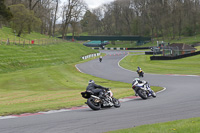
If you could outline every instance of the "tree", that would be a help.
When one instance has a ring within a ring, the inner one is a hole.
[[[4,1],[5,0],[0,0],[0,29],[1,27],[1,20],[2,22],[4,18],[6,21],[9,21],[13,16],[11,12],[10,13],[10,9],[5,6]]]
[[[81,24],[81,27],[84,32],[89,32],[88,29],[89,24],[89,20],[91,16],[92,12],[91,14],[90,10],[87,10],[84,15],[81,21],[80,20]]]
[[[33,0],[29,0],[29,9],[30,11],[33,10],[40,0],[37,0],[33,6],[32,7]],[[30,21],[28,28],[28,31],[30,35],[31,29],[31,23]]]
[[[62,37],[64,40],[64,37],[68,31],[68,27],[72,20],[73,22],[75,18],[77,20],[79,19],[77,19],[82,12],[82,7],[84,7],[83,4],[84,4],[82,0],[68,0],[68,2],[64,4],[62,12],[63,16],[62,17],[63,21],[62,22]]]
[[[28,29],[30,23],[32,28],[35,28],[40,25],[41,22],[40,21],[36,16],[35,18],[34,12],[27,9],[26,8],[25,6],[21,4],[16,4],[18,5],[14,5],[10,6],[11,11],[13,15],[12,21],[11,25],[12,29],[16,31],[18,37],[19,36],[20,38],[21,34],[24,34],[28,33]]]
[[[92,11],[87,10],[84,15],[82,20],[81,21],[81,26],[84,32],[88,32],[90,34],[98,34],[98,30],[100,25],[100,22],[98,16],[94,13],[90,12]],[[98,10],[94,10],[93,12],[97,11]]]
[[[73,11],[73,16],[72,16],[70,24],[71,24],[72,28],[72,35],[74,38],[75,32],[80,32],[79,22],[80,20],[83,16],[83,12],[86,12],[84,11],[88,8],[86,8],[86,4],[81,0],[80,0],[74,8]]]
[[[54,15],[53,24],[53,31],[52,36],[56,35],[55,34],[55,29],[56,25],[55,27],[57,18],[58,7],[58,3],[59,4],[58,0],[56,0],[56,6]]]

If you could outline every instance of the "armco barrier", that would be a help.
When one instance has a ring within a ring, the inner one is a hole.
[[[151,51],[147,51],[146,50],[145,55],[147,55],[160,54],[162,54],[162,51],[156,52]]]
[[[91,54],[84,56],[80,57],[83,59],[86,59],[98,56],[100,56],[101,53],[94,53],[96,54]]]
[[[139,47],[137,48],[126,48],[126,50],[139,50],[146,49],[150,49],[152,47]]]
[[[200,54],[200,51],[197,51],[197,52],[186,54],[172,57],[168,56],[151,56],[150,59],[153,60],[172,60],[179,59],[187,57],[194,56]]]
[[[113,47],[115,48],[111,47],[107,47],[103,49],[105,50],[140,50],[145,49],[149,49],[152,47],[146,47],[132,48],[124,48],[116,47],[118,48]],[[91,49],[100,50],[103,48],[98,47],[94,47]]]
[[[119,48],[121,47],[114,48],[110,47],[112,48],[107,48],[107,47],[103,49],[104,50],[126,50],[126,48]],[[98,50],[102,50],[102,49],[103,48],[97,47],[93,47],[92,49]]]

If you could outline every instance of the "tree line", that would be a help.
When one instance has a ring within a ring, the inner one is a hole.
[[[5,0],[0,0],[1,4],[0,5],[0,28],[4,25],[11,27],[16,34],[19,38],[22,34],[26,34],[30,33],[34,31],[51,36],[54,36],[60,34],[64,37],[68,32],[68,28],[70,27],[75,33],[75,30],[78,31],[77,27],[78,23],[83,15],[86,9],[87,11],[87,6],[84,2],[83,0],[66,0],[61,6],[61,1],[59,0],[9,0],[3,1]],[[10,18],[6,18],[5,12],[9,12],[10,16]],[[62,22],[58,23],[59,19]]]
[[[200,0],[116,0],[108,4],[104,4],[104,5],[98,8],[91,11],[87,11],[83,18],[81,22],[83,30],[91,34],[112,35],[138,35],[156,37],[165,37],[173,39],[177,36],[180,37],[184,35],[189,36],[195,35],[200,32]]]
[[[59,34],[63,37],[70,32],[74,35],[79,35],[84,32],[86,32],[91,35],[136,35],[158,37],[166,37],[174,39],[177,35],[180,37],[184,35],[191,36],[199,33],[200,29],[200,0],[114,0],[113,2],[106,4],[94,9],[88,9],[88,7],[84,0],[67,0],[63,3],[59,0],[0,0],[0,26],[5,25],[10,26],[18,36],[35,31],[52,36]]]

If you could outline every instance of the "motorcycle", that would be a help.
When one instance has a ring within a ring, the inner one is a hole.
[[[152,96],[153,97],[155,98],[156,97],[156,93],[151,89],[149,84],[147,83],[149,82],[143,81],[134,80],[132,84],[132,88],[135,92],[137,96],[137,94],[143,99],[147,99],[147,98]]]
[[[137,72],[139,76],[140,77],[144,77],[144,72],[141,70],[137,70]]]
[[[82,97],[86,99],[87,99],[87,100],[86,104],[93,110],[100,110],[101,108],[108,107],[113,107],[113,106],[117,108],[121,106],[121,104],[119,100],[113,97],[113,94],[111,90],[110,89],[108,90],[104,90],[104,98],[100,98],[99,96],[95,94],[91,91],[88,90],[84,92],[81,92]]]
[[[101,58],[100,56],[99,61],[102,62],[102,57]]]

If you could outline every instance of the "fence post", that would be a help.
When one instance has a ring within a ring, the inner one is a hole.
[[[25,44],[25,39],[23,42],[23,48]]]
[[[7,42],[6,44],[9,45],[10,43],[9,39],[8,37]]]

